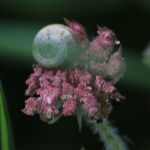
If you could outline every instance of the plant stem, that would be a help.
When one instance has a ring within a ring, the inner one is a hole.
[[[98,133],[100,136],[100,140],[104,143],[106,150],[129,150],[127,146],[122,139],[118,134],[117,129],[111,126],[110,125],[109,121],[107,119],[105,120],[101,123],[94,125],[92,128],[94,132],[94,133]]]

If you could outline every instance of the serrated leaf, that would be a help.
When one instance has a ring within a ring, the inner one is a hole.
[[[12,133],[11,129],[10,122],[9,118],[8,113],[6,102],[4,95],[4,94],[3,90],[2,85],[0,80],[0,144],[1,150],[15,150],[14,144],[13,142]]]

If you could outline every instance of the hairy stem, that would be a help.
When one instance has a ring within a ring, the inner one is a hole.
[[[98,133],[100,136],[100,140],[104,143],[106,150],[129,150],[127,146],[122,139],[118,134],[117,129],[111,126],[110,125],[109,121],[107,119],[105,120],[101,123],[94,125],[92,128],[94,132],[94,133]]]

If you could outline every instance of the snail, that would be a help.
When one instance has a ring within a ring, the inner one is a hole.
[[[79,40],[78,38],[72,30],[68,27],[64,25],[58,24],[51,24],[53,25],[49,25],[41,29],[37,34],[34,39],[33,46],[33,56],[34,58],[39,64],[40,65],[47,68],[53,68],[58,66],[62,64],[66,58],[69,52],[72,52],[77,45],[79,44]]]

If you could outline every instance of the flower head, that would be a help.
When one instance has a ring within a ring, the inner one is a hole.
[[[32,96],[25,101],[25,107],[22,111],[28,115],[33,115],[38,113],[41,119],[46,122],[50,123],[54,123],[60,116],[65,115],[63,116],[73,115],[77,114],[78,110],[84,110],[88,115],[90,119],[90,124],[100,123],[111,111],[114,105],[118,104],[125,97],[122,97],[114,85],[123,75],[125,71],[126,65],[124,60],[122,57],[122,51],[121,46],[118,51],[113,54],[112,53],[113,46],[120,43],[117,38],[113,31],[105,27],[98,27],[98,35],[93,41],[89,42],[85,29],[82,25],[74,21],[70,21],[66,19],[64,19],[68,25],[74,32],[80,40],[80,51],[77,52],[78,58],[77,60],[72,60],[68,66],[63,65],[56,68],[46,68],[39,66],[33,68],[34,72],[29,77],[26,81],[28,87],[26,91],[26,95]],[[85,43],[87,45],[84,47]]]

